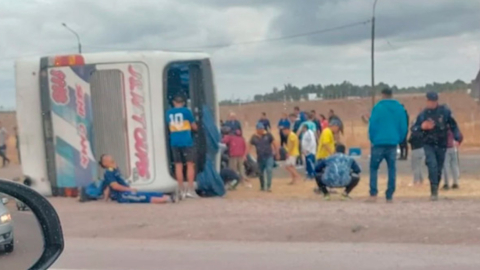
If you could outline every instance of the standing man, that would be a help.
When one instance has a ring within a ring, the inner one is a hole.
[[[401,142],[399,146],[400,148],[400,160],[407,160],[408,158],[408,150],[407,137],[409,136],[406,136],[404,141]],[[401,105],[404,107],[407,120],[407,126],[410,126],[409,120],[409,116],[408,112],[405,108],[403,104]]]
[[[7,166],[10,162],[10,161],[6,155],[6,149],[7,149],[6,145],[8,137],[8,133],[6,129],[3,126],[1,122],[0,123],[0,157],[2,157],[3,161],[3,167]]]
[[[438,94],[434,92],[430,92],[426,94],[427,100],[427,105],[417,118],[415,123],[412,128],[412,132],[419,131],[419,130],[423,131],[424,147],[426,158],[426,162],[428,169],[428,177],[430,181],[431,189],[431,201],[438,201],[438,191],[445,159],[448,140],[448,130],[452,131],[453,137],[459,144],[462,142],[463,138],[456,122],[449,108],[445,105],[439,105],[438,100]]]
[[[250,147],[253,146],[256,148],[257,160],[260,172],[260,181],[261,191],[266,191],[271,192],[272,178],[273,169],[274,165],[274,154],[278,154],[278,150],[275,144],[274,138],[270,133],[266,132],[265,128],[262,123],[257,123],[256,129],[256,133],[251,137],[250,142],[249,148],[247,152],[250,153]]]
[[[271,127],[269,119],[268,120],[267,116],[265,112],[262,112],[261,119],[260,117],[259,123],[262,123],[264,126],[266,131],[269,132],[271,131]]]
[[[225,126],[226,126],[230,128],[230,132],[234,134],[237,130],[243,131],[242,130],[242,128],[241,123],[237,120],[236,115],[235,113],[231,112],[229,116],[229,119],[225,122]]]
[[[381,163],[385,158],[387,164],[388,172],[388,187],[386,193],[386,198],[387,202],[392,202],[393,197],[396,187],[396,166],[397,146],[404,141],[408,131],[408,127],[405,110],[400,103],[392,98],[392,90],[385,88],[382,92],[382,99],[373,107],[369,122],[369,139],[371,143],[370,176],[370,201],[375,202],[378,194],[377,184],[378,170]]]
[[[294,109],[294,113],[297,117],[300,122],[300,124],[306,121],[307,120],[307,116],[305,112],[300,111],[300,108],[297,106],[295,106]]]
[[[320,161],[326,158],[335,153],[335,134],[339,132],[341,123],[337,120],[333,120],[328,124],[330,125],[323,130],[318,142],[318,148],[316,156],[317,161]]]
[[[287,159],[285,164],[286,168],[286,170],[290,173],[292,180],[289,185],[293,185],[297,183],[299,176],[299,174],[296,168],[296,164],[297,160],[300,155],[300,148],[298,136],[293,132],[291,131],[290,127],[285,127],[282,131],[285,136],[287,136]]]
[[[191,110],[185,107],[185,101],[183,96],[176,96],[173,101],[174,107],[166,112],[166,121],[168,125],[170,133],[170,148],[171,146],[173,160],[175,164],[175,174],[178,182],[180,194],[180,198],[183,199],[187,197],[192,198],[197,198],[194,185],[195,174],[194,159],[194,144],[192,134],[192,130],[197,131],[197,125]],[[184,164],[186,162],[188,187],[184,188],[184,176],[183,172]]]
[[[420,129],[419,131],[411,132],[409,140],[410,145],[411,149],[411,162],[413,174],[414,174],[413,185],[418,186],[423,185],[423,176],[422,169],[424,164],[425,156],[423,138],[423,133]]]
[[[315,179],[315,160],[316,162],[315,156],[317,149],[317,141],[315,133],[311,130],[310,130],[307,125],[303,126],[303,131],[301,143],[301,148],[305,157],[307,179]]]
[[[284,112],[283,114],[282,112],[282,117],[279,121],[278,124],[279,136],[281,141],[280,145],[282,148],[285,144],[286,145],[287,140],[286,136],[284,136],[282,131],[284,127],[291,126],[290,121],[287,115],[288,114]]]
[[[458,144],[454,139],[452,131],[448,130],[447,148],[446,153],[443,176],[444,174],[444,184],[443,189],[446,190],[450,189],[449,182],[449,176],[453,177],[453,182],[452,189],[459,189],[459,179],[460,175],[459,166],[458,154],[457,145]]]

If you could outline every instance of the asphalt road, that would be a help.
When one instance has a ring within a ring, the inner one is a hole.
[[[33,213],[29,212],[20,212],[16,210],[14,201],[12,199],[8,206],[9,210],[11,211],[12,219],[14,223],[14,229],[15,249],[12,253],[6,254],[3,250],[0,250],[0,269],[27,269],[36,262],[39,257],[40,257],[43,250],[43,241],[39,225]]]
[[[387,269],[410,270],[428,270],[432,269],[441,270],[480,270],[480,246],[444,246],[397,244],[350,244],[328,243],[282,243],[260,242],[221,242],[191,241],[187,242],[177,241],[150,241],[110,239],[66,239],[67,246],[64,253],[52,269],[119,270],[147,270],[170,269],[180,270],[184,269],[209,270],[247,270],[251,269],[274,270],[310,269],[361,270],[383,270]]]

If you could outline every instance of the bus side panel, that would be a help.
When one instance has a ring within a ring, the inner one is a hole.
[[[47,163],[47,167],[52,171],[50,175],[52,185],[59,188],[69,188],[85,186],[97,177],[97,166],[92,152],[91,141],[93,135],[92,128],[92,116],[89,79],[90,72],[95,66],[73,66],[71,67],[53,67],[43,70],[47,72],[44,77],[42,90],[43,100],[43,116]]]
[[[21,165],[23,174],[31,178],[32,182],[32,188],[44,196],[51,196],[52,193],[46,167],[46,160],[42,122],[40,90],[39,81],[39,59],[34,60],[21,60],[17,61],[15,66],[16,86],[16,114],[19,131],[20,151],[22,160]]]

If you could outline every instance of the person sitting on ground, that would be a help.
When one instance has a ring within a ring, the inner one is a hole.
[[[239,174],[234,170],[230,168],[224,168],[220,170],[220,175],[224,183],[226,189],[229,190],[235,190],[241,180],[241,178]]]
[[[285,164],[286,168],[286,170],[290,173],[292,180],[290,184],[291,185],[296,184],[297,181],[299,177],[299,174],[296,168],[297,157],[298,158],[300,154],[300,148],[299,139],[295,133],[291,130],[289,126],[285,127],[284,127],[282,131],[285,136],[287,136],[287,154],[288,156]]]
[[[159,192],[139,192],[135,189],[130,187],[126,180],[122,176],[115,161],[111,155],[104,154],[100,157],[99,164],[105,170],[104,177],[104,187],[105,185],[104,196],[105,200],[117,201],[119,203],[146,203],[161,204],[177,201],[174,195],[169,196]]]
[[[317,174],[316,177],[316,181],[320,191],[323,193],[325,200],[330,200],[330,195],[327,187],[334,188],[345,187],[345,190],[342,194],[342,199],[350,199],[349,194],[358,184],[360,180],[361,169],[357,162],[351,157],[345,154],[346,149],[344,145],[338,144],[336,147],[336,153],[328,158],[317,163],[315,170]]]

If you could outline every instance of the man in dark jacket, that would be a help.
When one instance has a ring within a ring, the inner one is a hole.
[[[454,138],[457,142],[461,143],[463,139],[460,131],[450,109],[445,105],[439,105],[438,100],[438,94],[434,92],[430,92],[426,94],[427,100],[427,107],[421,112],[411,130],[413,132],[422,131],[423,135],[424,149],[426,157],[426,162],[428,169],[428,175],[431,186],[431,200],[434,201],[438,200],[438,193],[439,183],[441,179],[447,146],[448,130],[452,131]]]

